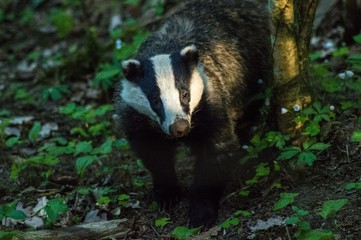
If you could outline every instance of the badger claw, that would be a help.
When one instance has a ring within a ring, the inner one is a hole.
[[[154,188],[151,193],[152,199],[152,200],[156,202],[159,210],[167,212],[168,211],[176,205],[179,201],[181,193],[179,188],[161,188],[157,187],[159,188]]]

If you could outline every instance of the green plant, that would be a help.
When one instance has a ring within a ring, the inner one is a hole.
[[[292,206],[292,209],[295,213],[295,215],[286,219],[286,224],[293,225],[297,226],[297,230],[294,235],[298,240],[318,240],[331,239],[335,236],[334,235],[331,231],[312,229],[309,222],[305,219],[309,214],[309,211],[304,210],[299,208],[295,206]]]
[[[69,93],[69,91],[68,86],[62,84],[58,84],[51,87],[44,87],[42,91],[42,99],[45,100],[49,100],[56,101],[60,100],[63,96],[65,94]]]
[[[309,216],[310,212],[306,210],[301,209],[295,206],[291,207],[295,214],[291,217],[287,218],[286,223],[287,224],[293,225],[297,227],[295,234],[296,239],[301,240],[306,240],[310,239],[315,240],[332,239],[335,235],[330,231],[324,230],[312,229],[309,222],[305,219]],[[324,202],[321,211],[317,214],[326,219],[333,215],[343,207],[349,201],[346,199],[340,199],[338,200],[332,200]],[[287,201],[283,204],[280,204],[277,209],[283,208],[290,204],[293,200],[291,201]]]
[[[48,201],[48,202],[44,208],[45,211],[47,215],[47,219],[49,222],[51,224],[55,223],[58,219],[60,214],[63,214],[67,212],[68,211],[68,207],[61,198],[56,198]]]
[[[353,132],[351,136],[351,141],[356,142],[361,142],[361,129],[358,129],[354,131]]]
[[[354,182],[346,184],[345,188],[348,190],[357,189],[361,189],[361,182]]]
[[[21,232],[17,231],[13,231],[3,230],[5,231],[0,231],[0,239],[5,240],[22,239],[21,234]]]
[[[155,226],[159,228],[163,228],[171,222],[170,218],[166,217],[161,217],[163,218],[159,218],[155,220]]]
[[[230,217],[228,218],[222,223],[220,225],[221,228],[226,229],[230,228],[232,226],[237,226],[239,223],[239,219],[235,217]]]
[[[308,166],[312,166],[315,160],[317,159],[316,154],[330,147],[332,145],[326,143],[318,142],[314,143],[310,142],[305,142],[302,144],[302,148],[300,147],[293,146],[284,148],[278,157],[277,160],[290,160],[292,165],[296,168],[302,167],[307,165]]]
[[[20,210],[16,210],[16,206],[18,202],[18,200],[15,200],[15,201],[8,203],[4,205],[0,205],[0,221],[4,218],[10,218],[18,220],[23,220],[27,218],[27,217],[24,212]]]
[[[323,203],[321,212],[318,214],[321,216],[325,219],[330,218],[328,217],[332,216],[338,211],[345,205],[348,203],[348,199],[340,199],[336,200],[330,200]]]
[[[35,122],[30,130],[29,134],[28,135],[29,140],[34,144],[38,137],[40,133],[41,129],[41,123],[39,122]]]
[[[303,126],[301,130],[301,134],[304,135],[308,135],[312,137],[313,137],[317,136],[320,132],[321,129],[320,124],[321,121],[325,121],[329,122],[335,115],[335,114],[331,109],[329,105],[322,106],[321,103],[316,101],[310,106],[303,110],[299,111],[299,113],[295,115],[295,123]],[[295,107],[297,106],[296,104]]]
[[[191,229],[184,226],[177,226],[172,232],[172,236],[173,236],[178,239],[186,239],[193,235],[194,234],[198,233],[200,229],[200,227]]]
[[[275,204],[272,210],[275,211],[277,211],[283,208],[284,208],[290,204],[294,202],[295,198],[300,194],[298,193],[281,193],[280,198]]]
[[[130,198],[130,196],[126,194],[120,194],[118,197],[118,204],[121,206],[126,207],[128,205]]]
[[[53,9],[52,9],[50,17],[52,23],[53,23],[57,30],[59,36],[63,38],[69,35],[73,29],[75,24],[74,25],[74,20],[71,14],[67,11],[63,9],[57,8]]]

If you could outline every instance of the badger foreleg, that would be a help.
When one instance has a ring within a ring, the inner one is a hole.
[[[197,158],[195,166],[195,173],[194,182],[191,188],[190,211],[190,216],[189,225],[195,227],[202,226],[207,228],[213,225],[217,218],[219,205],[219,201],[221,197],[226,184],[230,180],[236,165],[238,158],[237,149],[240,148],[235,136],[229,136],[233,134],[228,134],[227,139],[225,139],[225,135],[221,134],[218,138],[216,137],[206,140],[200,144],[193,144],[192,149]],[[226,133],[232,133],[229,129],[223,131]]]
[[[167,210],[171,207],[176,204],[180,194],[180,188],[179,188],[175,170],[175,156],[176,144],[151,128],[145,121],[136,121],[139,117],[134,119],[130,118],[125,129],[128,140],[131,148],[142,161],[146,169],[150,171],[153,181],[152,199],[156,202],[161,210]]]

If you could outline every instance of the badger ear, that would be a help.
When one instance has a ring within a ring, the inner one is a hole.
[[[121,65],[122,65],[123,74],[126,79],[135,82],[142,74],[142,69],[141,64],[138,60],[132,59],[124,61],[123,61]]]
[[[198,50],[195,45],[189,45],[191,46],[187,46],[181,50],[180,54],[183,59],[188,63],[196,65],[198,64],[199,57]]]

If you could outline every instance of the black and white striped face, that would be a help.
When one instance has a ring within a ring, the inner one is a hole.
[[[122,63],[123,71],[125,78],[122,82],[122,87],[121,96],[125,103],[140,113],[146,115],[153,120],[158,123],[163,132],[168,135],[174,137],[181,137],[187,134],[190,130],[192,114],[198,105],[202,97],[206,79],[201,69],[197,67],[198,61],[198,52],[195,46],[191,45],[182,49],[179,53],[171,54],[156,55],[146,60],[139,60],[131,59]]]

